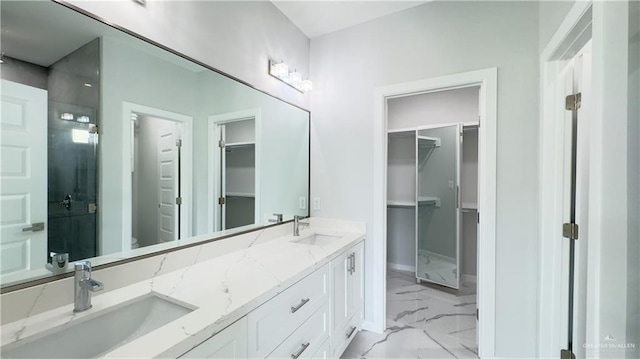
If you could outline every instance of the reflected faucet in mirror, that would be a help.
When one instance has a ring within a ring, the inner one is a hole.
[[[269,219],[268,222],[271,223],[282,223],[283,221],[283,214],[279,213],[275,213],[272,215],[276,216],[276,219]]]
[[[51,263],[48,263],[44,266],[54,274],[60,274],[65,273],[67,264],[69,259],[69,253],[61,253],[51,252],[50,255],[51,259]]]

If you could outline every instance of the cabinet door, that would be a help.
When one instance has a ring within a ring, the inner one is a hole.
[[[248,358],[247,345],[247,320],[246,316],[236,322],[183,355],[181,358]]]
[[[348,252],[353,254],[352,264],[353,267],[349,276],[349,305],[348,317],[350,317],[362,306],[364,297],[364,274],[363,276],[364,268],[364,242],[361,242]]]
[[[348,288],[349,284],[349,276],[348,272],[349,258],[350,250],[332,261],[331,265],[332,295],[332,301],[331,322],[332,332],[342,327],[348,319],[350,292]]]

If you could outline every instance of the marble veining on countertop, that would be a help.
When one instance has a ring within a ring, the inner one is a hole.
[[[28,342],[65,327],[74,321],[85,320],[100,315],[102,311],[122,306],[141,296],[154,295],[182,304],[195,310],[178,319],[108,353],[103,357],[110,358],[135,357],[177,357],[202,342],[340,254],[343,250],[364,239],[364,232],[347,232],[356,229],[341,226],[345,231],[330,230],[327,222],[318,221],[317,225],[312,221],[311,228],[301,230],[299,238],[289,235],[259,244],[212,259],[198,263],[161,275],[164,260],[161,260],[152,278],[102,294],[92,295],[93,308],[83,313],[73,313],[71,304],[13,322],[2,326],[2,350]],[[335,240],[313,245],[293,243],[315,233],[338,236]],[[37,305],[37,297],[32,306]]]

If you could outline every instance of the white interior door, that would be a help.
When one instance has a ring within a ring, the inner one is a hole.
[[[2,80],[1,85],[0,151],[1,155],[0,176],[0,196],[1,200],[0,225],[0,234],[1,275],[28,270],[43,268],[47,259],[47,171],[47,91],[8,81]]]
[[[165,242],[173,241],[178,239],[179,218],[178,213],[179,208],[177,202],[179,181],[178,162],[178,152],[177,141],[179,137],[177,124],[172,123],[158,127],[157,133],[158,139],[158,154],[157,158],[158,164],[158,237],[160,243]]]
[[[218,148],[220,152],[220,194],[218,200],[219,205],[220,209],[220,216],[219,218],[220,222],[219,227],[222,231],[226,229],[226,174],[226,168],[227,164],[226,157],[226,151],[223,145],[219,145]],[[226,128],[224,124],[220,126],[220,144],[224,144],[226,140]]]

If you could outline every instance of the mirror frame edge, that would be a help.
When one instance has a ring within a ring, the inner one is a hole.
[[[311,212],[311,111],[305,108],[260,89],[247,82],[204,63],[198,60],[169,47],[107,20],[75,5],[71,4],[65,0],[49,0],[52,2],[90,18],[114,29],[136,38],[193,63],[239,83],[268,96],[308,113],[309,118],[308,165],[307,215],[303,218],[311,218]],[[166,249],[114,261],[93,267],[93,270],[100,270],[177,251],[200,245],[202,245],[264,229],[288,224],[293,222],[293,220],[288,220],[281,223],[266,225],[221,236],[182,245],[178,247]],[[13,284],[5,286],[0,286],[0,295],[31,287],[49,283],[71,277],[75,274],[71,271],[68,272]]]

